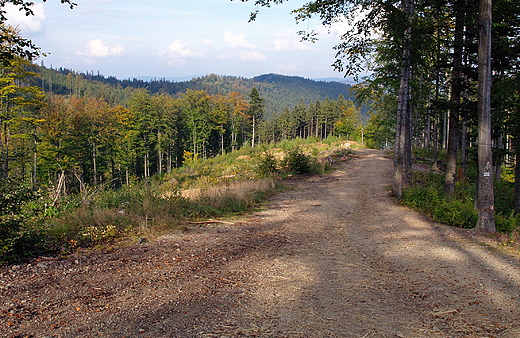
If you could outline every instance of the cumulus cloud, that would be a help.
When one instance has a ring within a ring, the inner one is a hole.
[[[266,59],[265,55],[264,55],[259,52],[255,50],[250,50],[252,51],[244,51],[240,53],[240,59],[243,61],[265,61]]]
[[[311,43],[309,42],[302,42],[300,36],[293,30],[289,30],[289,31],[282,33],[277,34],[273,37],[272,41],[269,46],[269,50],[276,51],[281,51],[304,50],[312,50]]]
[[[159,51],[159,55],[162,56],[166,55],[171,58],[174,59],[184,59],[192,57],[202,56],[202,52],[196,52],[186,47],[186,45],[181,42],[182,41],[176,39],[168,46],[166,50]]]
[[[248,41],[247,40],[247,36],[242,33],[237,33],[237,34],[230,32],[225,32],[223,35],[224,43],[233,48],[235,48],[256,49],[257,45],[253,44]]]
[[[39,32],[43,31],[46,19],[44,6],[41,2],[31,7],[33,11],[34,15],[25,16],[25,11],[19,11],[18,7],[10,4],[6,4],[4,8],[6,12],[6,16],[10,25],[15,27],[17,26],[24,32]]]
[[[343,35],[349,31],[352,27],[346,20],[340,20],[338,19],[337,21],[333,22],[331,26],[327,27],[325,27],[321,26],[317,33],[322,34],[326,32],[330,34],[332,34],[338,37],[339,37]]]
[[[257,50],[257,45],[253,44],[248,41],[246,36],[242,33],[237,33],[227,32],[223,34],[223,40],[225,44],[234,49],[237,49],[237,52],[233,52],[219,55],[220,58],[237,58],[243,61],[265,61],[266,59],[265,55],[264,55]]]
[[[78,54],[86,55],[94,57],[102,58],[110,56],[121,56],[126,54],[124,47],[120,44],[113,47],[109,47],[106,42],[98,39],[94,39],[87,43],[87,47],[88,53],[80,53]]]

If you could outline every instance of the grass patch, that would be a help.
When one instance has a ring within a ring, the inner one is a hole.
[[[3,231],[0,235],[0,265],[44,253],[70,254],[78,248],[103,247],[112,243],[143,236],[152,236],[167,230],[184,228],[187,222],[215,218],[233,217],[259,208],[270,195],[280,190],[279,178],[291,175],[318,174],[330,171],[330,166],[323,159],[331,156],[337,159],[348,155],[350,151],[344,147],[345,141],[332,137],[323,141],[315,139],[294,139],[260,147],[249,147],[227,154],[204,160],[192,156],[186,165],[166,174],[156,175],[145,181],[135,181],[130,185],[113,191],[110,187],[88,189],[79,195],[63,197],[55,204],[51,197],[39,195],[22,185],[4,184],[0,187],[4,193],[0,202],[10,207],[9,212],[0,215],[0,226]]]
[[[467,179],[462,180],[456,183],[455,191],[455,195],[451,200],[444,197],[444,175],[430,172],[415,172],[411,184],[403,190],[403,196],[401,203],[408,206],[425,213],[431,217],[434,221],[454,226],[465,228],[472,228],[477,224],[478,213],[474,208],[475,184]],[[520,229],[520,217],[513,212],[513,187],[512,183],[502,181],[495,184],[495,215],[496,227],[499,232],[509,233]]]

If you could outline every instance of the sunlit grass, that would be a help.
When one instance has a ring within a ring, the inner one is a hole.
[[[145,181],[135,181],[129,186],[124,186],[119,189],[91,189],[76,196],[68,196],[53,207],[45,206],[46,211],[25,228],[27,238],[36,241],[30,245],[38,249],[30,252],[56,252],[67,255],[80,247],[100,247],[123,240],[154,236],[167,231],[178,229],[185,229],[190,222],[208,219],[220,219],[233,218],[261,207],[262,203],[272,194],[282,188],[280,184],[282,178],[289,175],[306,174],[318,174],[332,170],[325,159],[330,155],[337,161],[351,152],[345,147],[347,141],[332,137],[326,140],[310,139],[285,140],[279,143],[245,148],[209,159],[196,159],[168,174],[156,175]]]

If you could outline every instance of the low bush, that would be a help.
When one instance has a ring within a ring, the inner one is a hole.
[[[15,260],[30,254],[28,246],[35,241],[39,241],[37,233],[24,226],[25,221],[31,220],[41,207],[36,201],[38,197],[34,191],[25,185],[9,180],[2,180],[0,183],[0,264]]]
[[[445,198],[444,193],[444,175],[432,173],[416,172],[410,185],[403,190],[403,196],[401,203],[421,211],[430,216],[434,221],[454,226],[465,228],[472,228],[477,224],[478,214],[474,207],[475,185],[467,180],[462,180],[456,183],[455,196],[450,199]],[[495,185],[495,204],[496,208],[495,221],[497,230],[501,232],[511,232],[520,229],[520,216],[515,214],[512,210],[512,190],[513,186],[508,182],[500,182]]]
[[[271,150],[266,150],[259,155],[259,162],[256,168],[257,174],[261,177],[269,177],[279,172],[278,167],[278,163]]]
[[[311,173],[311,157],[305,154],[298,148],[293,148],[287,152],[284,158],[283,163],[283,167],[288,174],[301,175]]]

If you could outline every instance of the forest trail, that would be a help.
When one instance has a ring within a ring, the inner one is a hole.
[[[308,177],[287,182],[291,189],[274,196],[265,210],[250,216],[242,222],[169,234],[152,241],[133,245],[103,254],[97,253],[60,259],[47,259],[0,269],[0,337],[356,337],[496,337],[507,338],[520,337],[520,260],[518,256],[471,240],[459,230],[433,223],[418,213],[396,204],[389,194],[393,164],[381,151],[357,150],[354,160],[340,164],[334,174]]]

